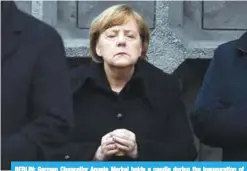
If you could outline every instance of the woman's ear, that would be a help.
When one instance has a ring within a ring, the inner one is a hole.
[[[101,49],[98,43],[96,45],[96,52],[98,56],[102,56]]]

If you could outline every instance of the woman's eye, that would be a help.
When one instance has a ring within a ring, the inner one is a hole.
[[[135,38],[135,36],[133,35],[127,35],[127,37],[131,38]]]
[[[113,38],[117,35],[110,34],[112,35],[107,35],[108,38]]]

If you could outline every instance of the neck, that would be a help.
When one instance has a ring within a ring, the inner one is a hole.
[[[104,63],[104,69],[106,73],[107,78],[110,84],[111,88],[114,92],[118,92],[118,93],[123,89],[125,85],[131,78],[134,72],[134,66],[127,67],[123,68],[119,68],[112,66],[110,66]]]

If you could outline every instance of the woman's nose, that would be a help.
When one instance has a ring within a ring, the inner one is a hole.
[[[119,34],[117,38],[117,45],[120,46],[126,45],[126,40],[124,35],[123,34]]]

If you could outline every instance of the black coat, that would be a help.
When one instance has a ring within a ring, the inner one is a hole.
[[[204,144],[216,147],[221,147],[223,150],[223,160],[228,161],[247,161],[247,32],[237,40],[231,41],[220,45],[215,51],[214,56],[207,71],[200,91],[199,92],[196,104],[197,111],[193,112],[192,117],[191,117],[195,133]]]
[[[52,154],[56,151],[56,148],[66,140],[67,135],[73,122],[71,93],[70,93],[65,54],[64,47],[61,38],[53,28],[29,15],[18,10],[14,2],[6,1],[2,2],[2,48],[1,61],[2,77],[1,102],[2,107],[1,114],[1,128],[2,138],[1,136],[2,169],[10,169],[10,161],[35,160],[44,160],[49,159]]]
[[[138,160],[151,161],[163,161],[194,160],[196,156],[196,150],[194,145],[192,132],[190,128],[188,119],[186,115],[184,106],[179,98],[179,85],[176,79],[143,60],[139,60],[136,66],[135,72],[131,79],[124,88],[118,95],[110,90],[102,64],[92,64],[87,67],[82,66],[71,71],[72,85],[74,96],[74,111],[76,124],[69,143],[65,147],[61,149],[60,154],[57,158],[75,161],[91,160],[99,145],[102,137],[107,133],[116,129],[123,128],[130,130],[136,134],[139,153]],[[114,157],[109,160],[132,160],[127,157]]]

